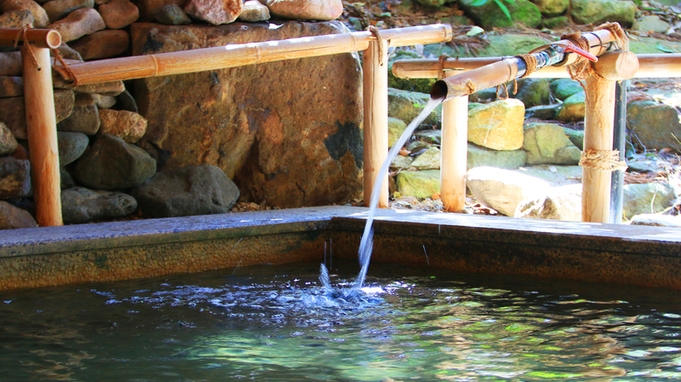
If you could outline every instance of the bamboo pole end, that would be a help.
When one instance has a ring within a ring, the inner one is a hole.
[[[616,52],[608,52],[600,56],[598,61],[592,64],[592,66],[596,73],[607,80],[616,81],[630,79],[634,77],[638,71],[639,67],[639,61],[637,55],[629,51],[618,51]]]

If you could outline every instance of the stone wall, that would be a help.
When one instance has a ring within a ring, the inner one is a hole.
[[[362,182],[361,69],[355,56],[346,54],[318,58],[300,59],[207,72],[74,87],[55,75],[55,97],[62,182],[62,201],[65,224],[123,218],[176,216],[228,212],[237,199],[280,208],[343,203],[360,195]],[[65,43],[58,50],[67,63],[131,55],[150,54],[240,43],[265,41],[346,32],[342,23],[333,21],[343,11],[340,0],[301,8],[296,2],[270,0],[266,6],[256,1],[156,0],[54,0],[50,1],[0,0],[0,28],[18,28],[29,23],[34,27],[58,29]],[[17,49],[9,47],[0,51],[0,228],[33,226],[32,192],[21,71],[21,59]],[[256,23],[274,17],[273,23]]]

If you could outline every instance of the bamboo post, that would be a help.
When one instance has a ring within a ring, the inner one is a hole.
[[[467,169],[468,100],[468,96],[452,97],[443,103],[442,120],[441,177],[441,197],[445,210],[449,212],[462,212],[465,204],[466,188],[465,176]]]
[[[628,52],[612,52],[602,56],[597,63],[592,64],[595,73],[588,76],[585,81],[585,92],[586,100],[585,105],[584,152],[581,163],[583,172],[582,181],[582,221],[608,223],[610,210],[611,172],[617,168],[613,161],[612,155],[615,113],[615,85],[616,81],[633,77],[638,68],[638,62],[635,54]]]
[[[388,43],[382,39],[378,39],[369,44],[368,49],[364,51],[363,64],[363,84],[364,118],[364,195],[365,206],[369,206],[372,192],[381,167],[388,155],[388,59],[387,55]],[[381,189],[378,201],[378,208],[388,208],[388,174],[381,182]]]
[[[56,226],[63,225],[61,203],[60,175],[56,127],[56,120],[52,81],[50,52],[47,47],[43,47],[25,40],[21,49],[23,64],[23,73],[26,123],[29,145],[29,152],[36,210],[36,220],[40,226]],[[56,31],[52,31],[45,36],[51,36],[52,40],[45,45],[59,46],[61,39]],[[53,40],[56,32],[59,39]]]

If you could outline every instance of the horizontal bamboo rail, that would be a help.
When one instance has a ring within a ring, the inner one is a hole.
[[[14,46],[19,41],[25,41],[37,48],[46,48],[55,49],[59,47],[62,41],[61,36],[56,30],[48,29],[14,29],[0,28],[0,46]]]
[[[70,65],[69,70],[59,67],[54,67],[66,80],[73,81],[79,85],[158,76],[163,76],[228,68],[270,62],[361,51],[366,50],[370,42],[378,40],[376,36],[369,31],[296,38],[276,41],[229,45],[184,51],[163,53],[86,62]],[[380,37],[390,47],[419,44],[425,44],[448,41],[452,38],[451,25],[437,24],[433,25],[381,30]]]
[[[639,68],[633,78],[660,78],[681,77],[681,54],[638,54]],[[392,72],[396,77],[408,79],[431,78],[437,78],[441,68],[439,59],[414,59],[397,61],[393,64]],[[483,66],[499,62],[510,57],[486,57],[482,58],[450,58],[443,62],[442,69],[454,71],[466,71],[476,69]],[[557,66],[549,66],[531,74],[527,78],[571,78],[565,67]]]

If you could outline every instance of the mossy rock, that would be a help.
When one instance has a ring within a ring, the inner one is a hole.
[[[539,8],[534,4],[528,0],[515,0],[512,2],[505,2],[501,3],[508,9],[511,17],[509,18],[495,1],[487,1],[484,5],[476,6],[471,5],[477,0],[461,0],[459,4],[466,14],[474,20],[476,24],[487,30],[491,30],[495,28],[504,28],[524,26],[531,28],[535,28],[540,25],[542,17]]]

